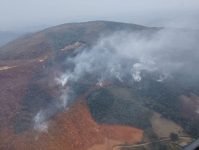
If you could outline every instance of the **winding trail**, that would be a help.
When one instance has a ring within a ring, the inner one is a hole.
[[[152,144],[156,143],[167,142],[171,141],[172,140],[168,137],[164,137],[166,138],[155,141],[142,143],[138,144],[128,145],[117,145],[113,146],[112,150],[120,150],[122,148],[136,148]],[[192,139],[190,137],[184,136],[180,136],[179,139]],[[192,149],[183,149],[186,150],[194,150]],[[199,140],[197,141],[198,143],[199,146]]]

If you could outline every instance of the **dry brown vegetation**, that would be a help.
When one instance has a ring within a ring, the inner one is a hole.
[[[41,69],[43,61],[39,59],[32,60],[21,63],[20,62],[16,63],[13,62],[9,65],[15,64],[18,66],[16,67],[5,70],[0,71],[0,107],[1,105],[0,114],[1,123],[0,126],[0,150],[42,150],[46,149],[53,150],[88,150],[96,150],[100,147],[103,149],[111,149],[113,145],[127,143],[132,144],[142,141],[143,131],[139,129],[130,127],[115,125],[100,125],[95,122],[92,117],[89,111],[86,103],[85,96],[79,97],[76,103],[72,105],[69,109],[56,115],[48,121],[49,129],[48,127],[48,132],[42,132],[36,131],[31,128],[21,133],[15,133],[13,127],[14,118],[18,114],[21,107],[22,100],[28,87],[28,85],[34,73]],[[2,66],[6,64],[5,62]]]

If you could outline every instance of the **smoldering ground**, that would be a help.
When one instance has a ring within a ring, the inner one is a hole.
[[[95,84],[101,85],[98,82],[111,82],[114,84],[115,81],[125,84],[129,83],[133,86],[136,82],[142,82],[148,73],[153,77],[154,82],[167,82],[167,80],[175,80],[176,78],[180,79],[180,82],[189,83],[198,83],[198,79],[199,71],[198,67],[199,61],[199,49],[198,45],[199,41],[199,30],[170,29],[162,29],[152,34],[146,34],[144,32],[130,32],[122,31],[116,32],[106,37],[102,37],[98,40],[97,44],[88,49],[89,48],[80,49],[76,55],[69,57],[65,60],[65,65],[70,64],[74,67],[64,69],[61,75],[55,78],[56,83],[62,87],[62,93],[60,96],[60,105],[63,105],[62,109],[67,107],[68,103],[71,103],[77,90],[76,85],[83,81],[88,85]],[[35,120],[38,120],[38,116],[42,116],[42,121],[35,121],[35,127],[43,124],[46,120],[45,114],[40,111],[38,115],[35,116]],[[51,110],[51,108],[47,108],[47,112]]]
[[[60,81],[64,81],[63,84],[67,84],[68,81],[76,81],[80,79],[87,74],[91,74],[96,75],[98,79],[109,80],[113,78],[116,78],[121,81],[126,75],[139,74],[135,72],[140,72],[144,71],[158,73],[162,76],[169,77],[167,76],[172,76],[177,73],[184,74],[188,77],[193,75],[197,76],[199,72],[196,68],[199,61],[198,57],[199,51],[198,45],[199,37],[199,31],[195,30],[171,29],[162,29],[154,34],[149,36],[142,33],[128,33],[124,31],[117,32],[107,37],[101,37],[97,44],[90,49],[86,49],[82,50],[79,54],[66,60],[66,64],[70,63],[74,65],[74,67],[71,71],[66,69],[66,72],[61,75]],[[135,78],[131,79],[135,81]]]

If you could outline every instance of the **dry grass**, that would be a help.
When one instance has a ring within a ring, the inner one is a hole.
[[[151,122],[153,130],[159,138],[164,137],[169,137],[171,132],[172,133],[181,134],[181,136],[184,132],[182,128],[182,127],[170,120],[166,119],[162,117],[161,116],[159,113],[155,113],[155,111],[151,119]]]

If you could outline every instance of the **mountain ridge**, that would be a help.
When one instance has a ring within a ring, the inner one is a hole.
[[[55,50],[63,48],[68,44],[71,44],[75,42],[80,41],[87,43],[89,45],[93,45],[94,42],[103,34],[107,35],[113,33],[113,32],[124,31],[134,31],[132,32],[141,31],[154,32],[159,30],[162,28],[152,27],[148,27],[140,25],[135,24],[123,23],[107,21],[88,21],[90,22],[73,23],[69,23],[56,26],[48,28],[38,32],[30,34],[28,34],[9,43],[0,48],[0,60],[21,59],[28,59],[35,58],[39,56],[43,55],[47,52],[51,53]]]

